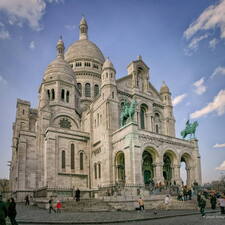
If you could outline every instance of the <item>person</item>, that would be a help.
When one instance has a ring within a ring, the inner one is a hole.
[[[164,198],[165,208],[167,211],[169,206],[170,200],[170,199],[169,195],[166,195],[165,200]]]
[[[61,213],[62,203],[61,204],[60,200],[58,200],[56,205],[57,213]]]
[[[16,204],[14,198],[10,198],[10,202],[8,207],[7,214],[10,220],[11,224],[12,225],[18,225],[18,224],[15,218],[16,218],[17,213],[16,208]]]
[[[54,199],[50,198],[49,203],[49,213],[51,213],[52,209],[56,214],[56,211],[53,207],[53,200]]]
[[[29,196],[27,195],[26,194],[25,201],[25,206],[29,206],[30,202],[29,200]]]
[[[6,220],[5,220],[7,216],[7,208],[5,202],[4,203],[2,199],[2,195],[0,192],[0,225],[6,225]]]
[[[211,209],[216,209],[217,199],[215,195],[215,193],[212,193],[210,197]]]
[[[218,199],[221,211],[221,214],[225,214],[225,196],[223,195],[221,195],[219,199]]]
[[[75,193],[75,195],[76,201],[80,201],[80,191],[78,187]]]
[[[144,210],[144,201],[141,197],[138,199],[139,208],[140,212],[142,210]]]
[[[205,197],[202,195],[201,194],[199,202],[200,212],[202,216],[205,216],[205,213],[206,201]]]
[[[189,200],[193,199],[192,198],[192,192],[191,188],[187,191],[188,197],[189,195]]]
[[[198,206],[200,209],[200,202],[201,196],[201,192],[198,192],[197,195],[197,200]]]

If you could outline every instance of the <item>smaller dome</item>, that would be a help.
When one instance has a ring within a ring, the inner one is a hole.
[[[165,82],[164,80],[163,83],[160,89],[160,93],[169,93],[170,92],[168,87]]]
[[[105,70],[103,69],[110,68],[115,70],[113,65],[111,61],[110,62],[109,58],[107,58],[103,65],[102,69]]]
[[[47,68],[44,74],[44,81],[57,80],[62,80],[70,83],[74,83],[75,79],[74,80],[75,76],[74,72],[71,67],[63,58],[59,57],[58,57],[50,63]]]

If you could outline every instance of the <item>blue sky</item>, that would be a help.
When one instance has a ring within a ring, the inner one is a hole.
[[[30,101],[33,107],[37,107],[38,99],[38,89],[46,67],[56,55],[55,46],[61,34],[66,47],[78,39],[79,32],[78,27],[82,14],[86,17],[89,27],[89,39],[98,45],[105,57],[109,56],[116,69],[118,78],[127,74],[126,66],[140,54],[145,62],[150,68],[150,81],[159,91],[162,81],[166,81],[172,93],[176,123],[177,137],[180,137],[180,132],[184,127],[185,121],[190,117],[192,121],[198,120],[199,124],[196,135],[199,140],[199,145],[202,162],[203,181],[207,182],[219,178],[225,171],[225,53],[225,1],[205,0],[105,0],[16,0],[0,0],[0,103],[1,107],[0,114],[0,178],[8,176],[8,170],[7,163],[11,158],[12,123],[15,119],[16,99],[20,98]]]

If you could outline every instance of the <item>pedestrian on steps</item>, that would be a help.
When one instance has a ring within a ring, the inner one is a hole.
[[[58,200],[56,205],[57,213],[61,213],[62,203],[61,204],[60,200]]]
[[[50,198],[49,203],[49,212],[50,214],[52,210],[53,211],[56,213],[56,211],[53,207],[53,200],[54,199]]]
[[[8,207],[7,214],[10,220],[11,224],[12,225],[18,225],[18,224],[15,218],[16,218],[17,213],[16,208],[16,204],[14,198],[10,198],[10,202]]]
[[[199,201],[200,212],[202,216],[206,216],[205,215],[206,199],[205,198],[202,194]]]

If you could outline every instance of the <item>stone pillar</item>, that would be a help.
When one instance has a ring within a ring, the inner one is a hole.
[[[146,115],[146,130],[151,131],[151,113],[147,112]]]
[[[154,182],[157,183],[159,182],[164,183],[163,172],[163,163],[155,163],[155,173],[156,171],[155,175],[156,175],[154,178]]]
[[[174,175],[173,173],[174,177],[173,175],[173,180],[177,182],[175,183],[181,185],[182,181],[181,182],[180,171],[180,165],[174,165],[173,169],[174,168],[173,172],[174,170]]]
[[[185,170],[186,168],[187,178],[186,185],[189,186],[191,186],[191,167],[186,167]]]

